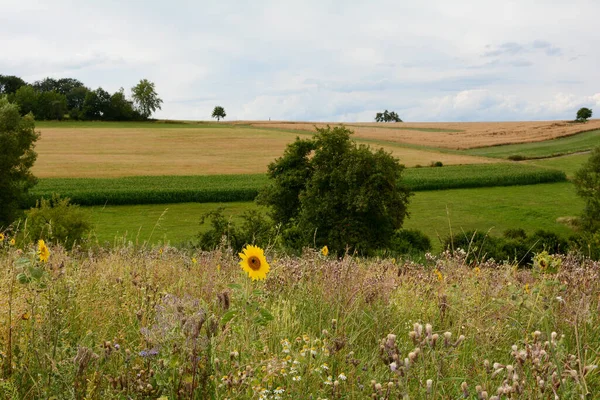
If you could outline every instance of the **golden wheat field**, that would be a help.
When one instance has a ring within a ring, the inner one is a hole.
[[[32,172],[39,177],[103,177],[179,175],[249,174],[266,172],[268,164],[282,155],[286,145],[294,141],[297,136],[309,135],[309,132],[290,132],[236,125],[215,128],[165,127],[133,128],[97,123],[97,128],[86,125],[79,128],[75,123],[61,127],[46,127],[42,124],[38,131],[42,134],[36,145],[38,158]],[[429,150],[409,148],[392,143],[388,144],[370,143],[374,148],[382,147],[396,156],[408,167],[440,161],[446,165],[494,162],[498,160],[459,154],[448,154]]]
[[[520,143],[535,142],[567,136],[586,131],[600,129],[600,118],[583,124],[564,121],[499,122],[451,122],[429,123],[349,123],[345,125],[355,131],[355,138],[390,141],[408,144],[451,149],[462,149]],[[288,122],[243,122],[256,127],[313,131],[315,126],[322,127],[328,123]]]

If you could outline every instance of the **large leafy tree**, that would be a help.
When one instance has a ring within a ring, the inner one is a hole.
[[[375,119],[376,122],[403,122],[400,118],[396,112],[392,111],[391,112],[386,109],[383,113],[377,113]]]
[[[155,88],[155,84],[146,79],[142,79],[138,84],[131,89],[134,102],[141,116],[145,119],[149,118],[152,113],[161,109],[162,99],[159,98]]]
[[[105,119],[110,112],[111,100],[111,95],[106,91],[100,87],[94,91],[90,91],[86,94],[83,106],[83,113],[86,119],[94,120],[98,120]]]
[[[27,84],[24,80],[16,76],[0,75],[0,94],[13,94],[21,87]]]
[[[581,219],[583,228],[588,231],[593,232],[600,231],[600,147],[596,147],[585,165],[580,169],[576,173],[573,181],[575,185],[578,194],[585,202],[585,208]]]
[[[221,106],[215,106],[215,107],[212,114],[212,118],[216,118],[219,122],[221,120],[219,119],[223,119],[226,117],[226,113],[224,108]]]
[[[19,208],[19,204],[36,181],[30,170],[34,163],[37,156],[34,150],[34,144],[39,136],[34,129],[34,120],[32,115],[21,116],[17,105],[9,103],[5,97],[0,97],[0,154],[0,227],[9,225],[15,219]]]
[[[24,115],[31,113],[35,113],[37,109],[38,92],[30,85],[26,85],[21,87],[15,92],[14,97],[14,101],[19,107],[21,114]]]
[[[269,165],[268,172],[270,183],[259,195],[259,203],[270,206],[272,219],[285,227],[285,238],[294,247],[327,245],[330,249],[340,254],[348,248],[367,254],[374,250],[387,247],[395,231],[401,227],[407,214],[409,190],[401,184],[401,175],[404,167],[394,157],[382,150],[372,151],[368,146],[355,144],[350,138],[351,131],[343,127],[318,129],[313,139],[298,139],[287,147],[283,156]]]

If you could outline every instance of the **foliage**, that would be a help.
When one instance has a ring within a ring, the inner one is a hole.
[[[592,232],[600,231],[600,147],[596,147],[592,152],[590,157],[587,162],[575,174],[573,181],[577,190],[577,194],[585,201],[585,209],[581,218],[583,229]]]
[[[198,234],[198,247],[204,250],[213,250],[224,245],[231,247],[234,251],[239,252],[248,244],[256,245],[260,247],[266,247],[273,241],[275,234],[275,229],[273,223],[262,213],[256,210],[248,210],[240,216],[241,222],[238,226],[230,219],[226,218],[223,213],[223,207],[218,209],[207,213],[201,217],[200,224],[210,223],[210,229]]]
[[[26,85],[25,81],[19,77],[15,76],[3,75],[0,74],[0,95],[8,95],[13,94],[21,87]]]
[[[399,117],[397,113],[393,111],[391,111],[391,112],[386,109],[383,113],[379,112],[376,114],[375,121],[378,122],[403,122]]]
[[[584,107],[579,109],[576,115],[576,121],[581,122],[586,122],[587,120],[588,119],[592,117],[592,113],[593,113],[591,109]]]
[[[352,250],[367,253],[375,249],[387,247],[395,230],[401,227],[407,212],[409,190],[401,185],[401,175],[404,168],[397,160],[381,149],[374,152],[368,147],[363,145],[357,146],[350,138],[351,131],[343,127],[317,129],[315,136],[309,140],[297,140],[287,148],[283,156],[269,165],[270,184],[264,188],[259,196],[259,203],[270,206],[274,221],[295,232],[294,246],[302,245],[327,246],[334,252],[341,254],[348,246]],[[296,196],[300,200],[292,203],[296,208],[282,202],[282,198],[293,200]]]
[[[43,239],[49,242],[62,244],[67,248],[72,248],[74,244],[81,243],[91,228],[91,223],[89,219],[89,214],[80,209],[78,205],[71,204],[69,198],[61,198],[54,194],[51,199],[41,199],[35,207],[26,211],[27,225],[27,233],[31,238],[38,239]]]
[[[15,220],[19,205],[36,181],[30,170],[34,163],[37,156],[34,150],[34,143],[40,137],[34,130],[34,121],[31,115],[20,117],[18,106],[10,103],[5,97],[0,97],[0,154],[0,227],[5,227]]]
[[[219,119],[223,119],[226,117],[226,113],[224,108],[221,106],[215,106],[215,107],[212,114],[212,118],[216,118],[219,122],[221,120]]]
[[[422,254],[431,250],[432,246],[429,237],[422,232],[416,229],[400,229],[395,232],[391,240],[389,248],[392,255],[407,255]]]
[[[93,91],[88,91],[85,96],[82,110],[84,115],[86,119],[94,120],[98,120],[102,119],[109,114],[111,105],[111,97],[109,93],[100,87]]]
[[[534,255],[546,251],[552,254],[567,254],[569,247],[567,240],[552,232],[540,229],[528,237],[523,229],[512,229],[506,231],[503,237],[492,236],[479,231],[469,231],[453,236],[447,237],[444,242],[444,248],[454,250],[462,249],[467,252],[467,262],[483,262],[490,259],[512,263],[522,266],[531,265]]]
[[[22,116],[31,113],[35,114],[37,111],[37,93],[33,87],[28,85],[21,86],[15,93],[14,101],[19,107]]]
[[[37,98],[36,110],[34,112],[35,118],[43,120],[62,120],[68,111],[66,96],[54,91],[47,92],[38,93]]]
[[[155,88],[155,84],[146,79],[142,79],[138,84],[131,89],[134,102],[141,116],[145,119],[149,118],[152,113],[161,109],[162,99],[159,98]]]

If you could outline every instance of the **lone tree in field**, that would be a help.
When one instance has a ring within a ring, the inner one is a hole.
[[[351,132],[344,127],[320,128],[312,139],[299,139],[288,145],[282,157],[271,163],[268,168],[269,183],[259,194],[258,203],[270,206],[272,219],[283,226],[283,238],[289,246],[300,249],[305,246],[326,246],[340,255],[347,249],[365,254],[388,246],[395,231],[401,227],[407,214],[409,190],[401,184],[401,176],[404,166],[396,159],[382,149],[375,151],[364,145],[358,145],[350,139]]]
[[[21,201],[26,195],[28,191],[37,181],[30,171],[38,155],[34,152],[34,144],[39,136],[34,130],[34,119],[30,114],[21,118],[18,105],[9,103],[6,97],[0,97],[0,219],[0,228],[5,227],[14,221]]]
[[[390,111],[386,110],[382,113],[377,113],[375,119],[376,122],[403,122],[399,117],[397,113],[393,111],[389,112]]]
[[[592,117],[592,110],[588,108],[584,107],[582,108],[580,108],[577,113],[576,121],[581,122],[586,122],[587,120],[588,119]]]
[[[218,122],[226,117],[226,113],[224,108],[221,106],[215,106],[215,107],[212,114],[212,118],[216,118],[218,121]]]
[[[161,109],[162,100],[158,96],[155,89],[155,84],[146,79],[142,79],[138,84],[131,89],[134,102],[139,111],[140,115],[145,119],[149,118],[152,113]]]
[[[590,157],[587,162],[582,168],[577,171],[573,180],[578,194],[585,202],[585,208],[581,220],[583,228],[587,231],[592,232],[596,232],[600,231],[600,147],[596,147],[592,152]]]

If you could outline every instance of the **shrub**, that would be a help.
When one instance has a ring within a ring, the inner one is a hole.
[[[350,138],[351,131],[343,127],[318,129],[315,136],[308,140],[298,139],[287,147],[283,156],[269,165],[268,172],[270,182],[259,194],[258,203],[270,206],[272,219],[286,230],[292,227],[294,241],[287,245],[300,246],[328,246],[331,251],[341,254],[347,249],[365,254],[374,250],[388,247],[395,231],[401,227],[407,212],[409,190],[400,183],[404,166],[383,149],[373,152],[368,146],[355,144]]]
[[[520,228],[515,228],[513,229],[508,229],[504,231],[503,236],[508,239],[526,239],[527,235],[524,229]]]
[[[395,232],[391,240],[389,251],[393,254],[400,255],[407,255],[424,253],[431,250],[431,242],[428,236],[416,229],[400,229]]]
[[[274,224],[262,213],[256,210],[251,210],[247,211],[240,217],[241,222],[238,226],[230,219],[226,218],[223,213],[223,207],[203,215],[200,222],[202,224],[209,222],[211,226],[209,230],[198,235],[199,240],[198,245],[202,250],[213,250],[224,244],[230,247],[236,251],[241,251],[246,244],[253,244],[261,247],[265,247],[276,239]]]
[[[590,157],[587,162],[582,168],[577,171],[573,181],[576,187],[577,193],[585,202],[585,207],[581,219],[581,226],[585,231],[592,232],[600,231],[600,147],[596,147],[592,152]]]
[[[440,161],[430,162],[430,167],[443,167],[443,163]]]
[[[63,198],[55,195],[49,200],[41,199],[35,207],[26,211],[27,223],[27,232],[32,240],[43,239],[49,242],[59,243],[63,245],[67,248],[71,248],[74,244],[82,241],[91,228],[91,223],[89,219],[89,215],[80,209],[78,205],[70,204],[69,198]]]
[[[527,159],[528,158],[522,155],[516,154],[517,155],[512,155],[508,156],[508,159],[512,161],[522,161]]]
[[[40,137],[34,130],[34,121],[31,114],[21,118],[18,105],[9,103],[6,97],[0,97],[0,228],[5,227],[16,219],[20,204],[25,198],[29,189],[36,184],[36,180],[30,171],[37,157],[34,151],[34,143]]]

